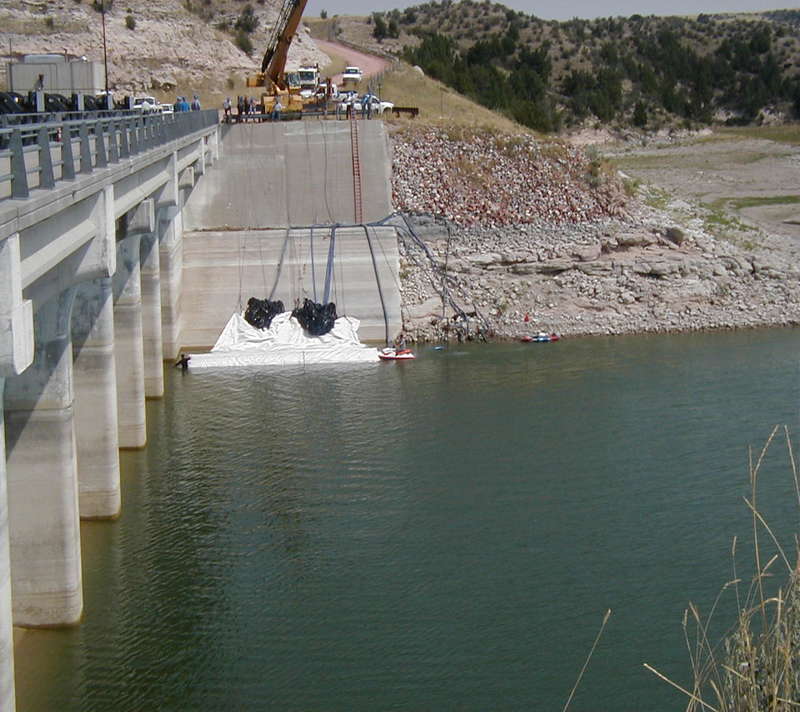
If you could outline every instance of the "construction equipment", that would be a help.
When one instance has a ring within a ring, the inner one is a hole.
[[[282,107],[288,111],[301,111],[304,101],[300,94],[301,86],[299,73],[285,71],[289,47],[299,25],[307,0],[283,0],[278,19],[270,35],[260,72],[247,78],[247,86],[264,88],[261,99],[264,113],[271,111],[277,97],[280,97]]]

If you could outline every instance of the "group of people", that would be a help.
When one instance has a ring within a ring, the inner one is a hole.
[[[348,118],[352,117],[356,104],[360,102],[360,109],[362,118],[371,119],[374,107],[373,99],[376,97],[371,92],[367,92],[361,99],[354,91],[346,96],[342,102],[337,105],[337,116],[344,110]]]
[[[237,97],[236,109],[237,113],[235,121],[240,122],[246,119],[250,116],[262,113],[262,105],[253,97],[240,96]],[[232,114],[233,106],[230,97],[226,97],[223,102],[224,121],[228,123],[232,122],[234,118]],[[280,119],[283,107],[279,96],[276,96],[270,115],[271,120],[275,121]]]
[[[201,107],[199,99],[197,95],[194,95],[191,104],[187,101],[186,97],[178,96],[174,105],[174,112],[199,111]]]

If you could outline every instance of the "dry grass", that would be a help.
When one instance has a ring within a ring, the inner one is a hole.
[[[750,138],[768,140],[780,143],[785,143],[791,145],[800,145],[800,124],[795,123],[778,126],[755,126],[719,129],[719,133],[724,136],[729,135],[736,137]]]
[[[687,696],[687,712],[791,712],[800,709],[800,570],[797,563],[793,564],[759,510],[757,501],[759,473],[766,454],[781,429],[776,426],[755,461],[750,455],[750,496],[745,502],[752,515],[755,572],[748,585],[736,572],[736,538],[732,546],[733,579],[724,585],[709,615],[704,619],[692,603],[685,613],[683,623],[693,677],[691,687],[678,684],[647,664],[646,668]],[[734,589],[739,617],[720,645],[710,642],[708,630],[721,595],[728,589]],[[784,434],[799,507],[800,503],[800,485],[788,429],[783,427]],[[771,596],[765,591],[780,573],[773,573],[772,568],[784,569],[785,583]],[[767,555],[763,541],[766,537],[770,542],[772,551]]]
[[[484,107],[453,91],[443,84],[424,75],[404,63],[398,63],[395,69],[386,73],[382,80],[382,99],[394,102],[397,106],[417,106],[421,111],[416,119],[389,119],[394,123],[412,123],[445,127],[466,127],[488,129],[517,134],[533,132],[513,121]]]

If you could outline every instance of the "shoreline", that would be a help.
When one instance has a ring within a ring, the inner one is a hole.
[[[442,340],[457,330],[463,338],[491,335],[497,341],[509,341],[540,331],[568,336],[626,335],[800,326],[800,231],[791,219],[759,219],[721,207],[719,195],[744,196],[758,185],[762,195],[792,192],[778,169],[774,146],[763,147],[763,160],[729,161],[736,152],[731,142],[685,146],[671,151],[657,174],[648,163],[647,185],[606,165],[596,182],[592,160],[579,166],[565,162],[564,154],[525,145],[521,151],[506,137],[493,144],[490,136],[450,138],[441,132],[431,132],[428,151],[420,151],[425,139],[418,135],[395,151],[394,200],[412,227],[414,236],[405,231],[402,218],[392,221],[401,228],[400,287],[404,333],[409,340],[421,343]],[[794,163],[800,158],[800,148],[780,146],[780,161]],[[463,163],[470,150],[482,152],[486,166]],[[708,202],[702,200],[713,168],[716,191]],[[447,170],[454,156],[461,163],[458,171]],[[447,291],[448,307],[442,311],[442,291]],[[403,203],[410,194],[417,204]]]

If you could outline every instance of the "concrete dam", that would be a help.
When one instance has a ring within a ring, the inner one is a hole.
[[[183,343],[188,348],[210,346],[231,314],[250,297],[281,299],[289,307],[306,298],[323,301],[326,276],[330,270],[329,295],[339,314],[359,318],[361,340],[381,342],[396,335],[401,326],[396,229],[372,225],[391,214],[391,161],[385,128],[381,121],[359,121],[357,135],[361,177],[354,175],[353,138],[350,121],[305,121],[231,126],[223,138],[224,158],[210,169],[188,199],[184,211],[184,278]],[[360,180],[361,216],[357,214],[355,182]]]
[[[181,350],[208,350],[231,315],[251,297],[281,299],[289,308],[305,298],[336,301],[338,313],[361,320],[360,339],[380,343],[398,333],[401,324],[396,230],[380,222],[391,213],[390,160],[387,135],[381,121],[312,121],[220,126],[216,112],[202,111],[171,116],[106,113],[0,127],[0,471],[0,710],[15,709],[13,627],[55,627],[77,624],[83,614],[80,519],[112,519],[121,513],[119,448],[143,448],[147,443],[146,399],[164,397],[164,372]]]

